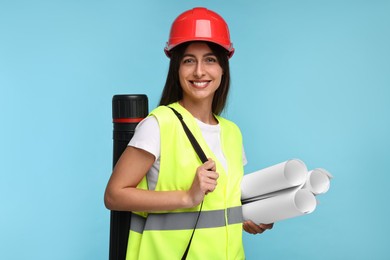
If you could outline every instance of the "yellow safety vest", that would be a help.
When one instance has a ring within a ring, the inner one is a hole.
[[[241,192],[240,185],[243,174],[242,147],[242,137],[239,129],[234,123],[216,115],[221,131],[221,144],[223,153],[227,161],[228,173],[209,148],[194,117],[177,102],[170,105],[183,115],[185,122],[197,140],[208,158],[212,158],[216,163],[216,168],[219,175],[218,183],[215,190],[205,196],[202,210],[187,258],[188,260],[221,259],[245,259],[242,241],[242,225]],[[192,208],[153,213],[133,212],[132,216],[126,260],[131,260],[135,259],[148,260],[158,259],[165,260],[181,259],[190,239],[196,220],[200,206]],[[193,181],[196,169],[201,162],[187,137],[179,120],[170,108],[161,105],[150,113],[157,118],[159,124],[161,140],[160,167],[159,175],[155,190],[159,191],[180,190],[189,190]],[[146,177],[137,187],[146,189]]]

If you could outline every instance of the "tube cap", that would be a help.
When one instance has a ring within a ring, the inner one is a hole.
[[[135,95],[114,95],[112,101],[112,115],[114,123],[136,123],[140,121],[148,115],[148,99],[146,95],[142,94],[137,94]]]

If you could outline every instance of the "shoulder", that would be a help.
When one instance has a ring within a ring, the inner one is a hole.
[[[158,106],[158,107],[154,109],[150,112],[150,115],[155,116],[160,123],[161,119],[162,121],[167,120],[169,120],[175,116],[172,110],[167,106]]]
[[[178,117],[175,113],[176,112],[177,112],[185,119],[192,116],[186,111],[176,102],[172,103],[167,106],[160,106],[154,109],[150,114],[151,115],[155,116],[160,126],[160,128],[164,126],[172,127],[175,125],[180,125],[180,121]],[[189,123],[188,121],[185,122]],[[175,112],[173,110],[174,108]]]
[[[161,114],[161,113],[163,114],[167,112],[169,110],[171,110],[167,107],[169,106],[160,105],[162,106],[159,106],[153,109],[153,110],[149,113],[153,115],[156,114]]]
[[[137,131],[139,131],[139,129],[151,131],[151,130],[155,130],[158,129],[158,124],[157,119],[152,115],[150,115],[145,118],[137,125],[136,130]]]
[[[155,159],[159,158],[160,154],[160,132],[158,122],[154,116],[148,116],[139,123],[136,128],[133,136],[127,146],[132,146],[146,151],[154,155]]]

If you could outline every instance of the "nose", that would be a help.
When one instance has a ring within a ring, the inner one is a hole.
[[[194,74],[193,72],[194,77],[199,78],[200,78],[205,75],[204,66],[205,65],[201,62],[197,62],[195,67],[194,70]]]

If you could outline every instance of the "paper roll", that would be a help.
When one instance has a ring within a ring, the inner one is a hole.
[[[264,199],[245,204],[242,207],[244,220],[252,220],[254,223],[259,224],[263,223],[264,224],[274,223],[278,221],[299,216],[310,213],[314,211],[316,207],[316,199],[314,195],[309,190],[305,189],[294,189],[294,190],[280,194],[277,196]]]
[[[320,168],[316,168],[308,172],[308,177],[304,186],[303,187],[309,190],[314,194],[316,195],[325,193],[329,190],[330,184],[330,180],[333,176],[327,171],[324,169]]]
[[[266,194],[304,184],[307,177],[307,168],[305,164],[300,160],[296,159],[292,159],[269,167],[255,172],[244,175],[241,185],[241,199],[244,200],[260,196]]]

